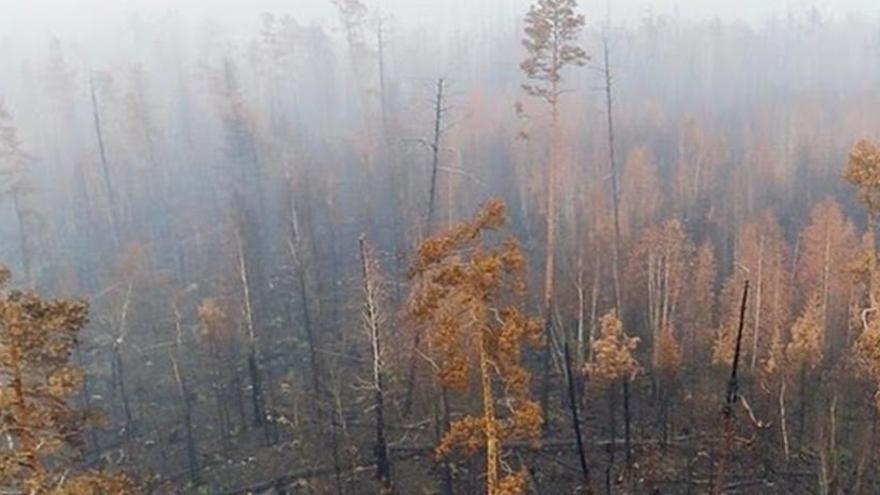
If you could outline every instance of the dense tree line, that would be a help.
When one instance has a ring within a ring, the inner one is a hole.
[[[490,493],[874,493],[879,489],[880,329],[876,222],[880,211],[880,23],[864,19],[827,19],[809,11],[755,25],[648,17],[635,26],[617,25],[571,0],[538,0],[513,27],[488,19],[485,29],[425,36],[361,0],[335,0],[337,26],[301,25],[294,17],[258,16],[258,27],[243,31],[175,16],[131,19],[126,43],[103,31],[92,41],[47,40],[44,47],[0,52],[6,71],[0,78],[0,258],[17,276],[0,275],[0,402],[13,408],[0,416],[0,470],[41,494],[69,471],[109,491],[132,490],[129,478],[99,473],[130,472],[142,490],[160,493]],[[27,373],[51,376],[46,402],[12,397],[24,315],[35,332],[60,334]],[[34,293],[88,299],[91,310],[66,299],[48,303]],[[53,437],[44,444],[21,427],[23,421]],[[65,455],[42,464],[40,448]],[[80,422],[92,411],[103,411],[104,421]]]

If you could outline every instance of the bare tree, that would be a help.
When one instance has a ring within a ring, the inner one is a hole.
[[[108,210],[111,223],[111,231],[113,234],[113,241],[118,245],[120,241],[119,226],[119,222],[116,208],[117,206],[116,193],[112,179],[107,158],[100,114],[97,101],[94,77],[91,77],[89,81],[90,93],[92,108],[93,121],[99,153],[101,168],[101,172],[107,194]]]
[[[362,314],[364,325],[368,333],[371,349],[372,379],[372,387],[374,391],[374,404],[376,420],[376,439],[374,448],[377,467],[376,475],[383,492],[392,493],[393,489],[391,477],[391,466],[385,434],[382,346],[380,334],[380,327],[383,319],[379,309],[380,287],[375,272],[374,262],[370,259],[365,236],[361,235],[359,243],[363,281],[363,307]]]

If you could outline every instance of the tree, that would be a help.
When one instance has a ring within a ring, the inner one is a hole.
[[[818,322],[821,328],[822,348],[827,354],[833,354],[845,341],[845,336],[837,330],[845,329],[846,317],[846,299],[849,295],[850,285],[847,275],[847,267],[854,255],[854,248],[858,242],[854,226],[844,216],[840,205],[833,198],[827,198],[814,206],[810,215],[810,223],[801,234],[801,246],[796,275],[800,293],[805,295],[803,304],[813,304],[811,297],[818,297],[819,309]]]
[[[376,441],[374,449],[377,461],[377,477],[383,493],[390,493],[394,491],[391,479],[391,463],[386,442],[384,415],[384,387],[383,343],[381,337],[381,328],[384,318],[380,311],[379,304],[381,292],[374,261],[370,257],[366,241],[363,235],[359,241],[359,246],[363,279],[363,314],[362,318],[370,340],[372,371],[372,386],[374,393],[374,402],[376,421]]]
[[[657,174],[657,167],[654,155],[647,147],[639,146],[631,151],[627,157],[624,167],[622,179],[622,186],[620,202],[628,207],[626,212],[621,212],[620,229],[622,238],[634,236],[644,227],[654,220],[661,208],[663,199],[661,186]]]
[[[710,329],[715,326],[716,298],[716,290],[715,286],[717,274],[716,261],[713,247],[709,241],[705,241],[698,250],[696,256],[696,261],[691,282],[688,286],[682,302],[682,321],[684,326],[683,341],[684,350],[689,364],[695,365],[705,362],[706,351],[711,341]]]
[[[125,476],[78,469],[74,464],[80,434],[86,426],[90,414],[74,410],[68,402],[82,385],[83,371],[70,362],[72,352],[78,343],[79,334],[87,320],[88,306],[82,301],[42,298],[34,292],[11,290],[7,285],[11,272],[0,266],[0,385],[0,433],[5,439],[6,446],[0,453],[0,490],[12,493],[60,493],[73,495],[131,493],[135,488]]]
[[[625,438],[625,454],[628,465],[630,460],[630,430],[628,405],[629,401],[629,382],[642,370],[633,354],[638,346],[640,339],[636,337],[630,337],[623,331],[623,324],[617,315],[616,310],[611,310],[600,319],[600,337],[593,343],[594,361],[585,365],[584,372],[588,379],[607,391],[609,396],[609,422],[610,438],[607,449],[608,457],[608,464],[606,468],[606,489],[610,491],[610,481],[615,459],[616,424],[615,415],[615,385],[622,382],[624,390]]]
[[[639,277],[638,284],[645,297],[646,304],[644,308],[655,354],[652,362],[657,363],[656,353],[659,348],[658,343],[663,332],[678,324],[680,301],[691,275],[689,262],[693,257],[694,249],[688,238],[680,221],[673,219],[658,225],[647,228],[643,233],[634,251],[631,265],[636,269],[634,275]]]
[[[90,78],[89,85],[93,120],[97,145],[99,153],[101,169],[101,173],[104,183],[105,191],[107,195],[107,203],[114,243],[118,245],[121,240],[120,235],[120,224],[118,216],[118,208],[116,190],[109,166],[106,149],[100,111],[96,94],[95,80],[94,76]]]
[[[791,301],[790,283],[791,279],[788,245],[783,236],[780,226],[772,212],[767,211],[757,219],[742,225],[738,232],[734,264],[736,268],[729,277],[723,289],[720,320],[721,325],[713,347],[715,363],[722,362],[729,365],[733,357],[735,333],[738,322],[738,291],[747,277],[754,282],[754,304],[750,305],[750,312],[746,316],[743,342],[750,364],[749,369],[754,371],[759,363],[766,359],[774,329],[778,327],[785,327],[790,323]]]
[[[807,400],[807,387],[808,372],[814,369],[821,361],[823,353],[824,327],[822,320],[822,295],[817,290],[810,298],[802,313],[795,322],[791,329],[791,339],[786,348],[786,357],[788,363],[800,372],[801,388],[801,397],[800,424],[801,432],[805,431]]]
[[[873,228],[874,223],[880,214],[880,147],[868,140],[861,140],[855,144],[849,155],[848,163],[843,175],[844,180],[856,187],[858,200],[864,205],[869,217],[869,227]]]
[[[503,478],[499,476],[501,449],[504,441],[517,438],[537,439],[542,422],[540,406],[529,398],[529,374],[520,362],[523,343],[540,344],[541,328],[538,321],[523,314],[508,298],[525,289],[520,276],[526,263],[516,240],[511,238],[497,246],[487,246],[482,238],[489,232],[500,229],[505,224],[505,205],[500,201],[491,199],[471,221],[462,223],[423,241],[418,249],[412,272],[416,285],[411,296],[410,313],[415,322],[426,325],[428,338],[439,365],[438,377],[442,384],[456,390],[468,390],[473,373],[479,376],[482,411],[480,415],[466,416],[453,422],[436,449],[439,457],[449,456],[458,446],[471,455],[485,447],[487,494],[494,495],[521,493],[525,480],[523,471],[512,473]],[[495,382],[502,384],[503,397],[496,397]],[[504,416],[499,409],[499,401],[503,404]]]
[[[653,360],[653,368],[657,373],[659,380],[658,394],[660,398],[660,420],[663,443],[668,442],[669,438],[670,422],[674,415],[670,411],[675,400],[675,380],[681,370],[682,358],[681,347],[675,335],[674,327],[671,322],[667,322],[661,331],[654,345]]]
[[[236,363],[239,359],[238,349],[241,345],[241,338],[238,328],[238,324],[226,308],[233,306],[230,301],[215,297],[204,299],[197,308],[200,325],[199,335],[204,343],[211,367],[209,372],[210,386],[213,392],[217,409],[218,430],[225,441],[233,431],[232,416],[229,410],[229,403],[233,404],[243,430],[246,424],[246,416],[244,402],[241,396],[242,382],[237,366],[229,366],[228,363]]]
[[[529,54],[519,66],[531,82],[522,86],[527,95],[542,99],[550,108],[550,139],[546,181],[546,225],[543,312],[545,335],[549,342],[553,341],[552,320],[555,272],[558,174],[560,153],[559,106],[562,93],[562,71],[568,66],[584,66],[588,59],[586,52],[576,44],[585,22],[584,16],[575,13],[577,2],[573,0],[540,0],[530,7],[525,19],[525,38],[521,41]],[[542,407],[546,408],[548,391],[550,384],[550,345],[544,351],[544,374],[542,386]]]
[[[26,196],[29,190],[27,174],[27,164],[28,158],[22,149],[12,117],[5,107],[3,101],[0,101],[0,196],[8,194],[12,199],[18,226],[22,266],[28,285],[33,285],[34,279],[32,253],[37,247],[33,241],[32,234],[34,223],[34,212],[26,206]]]

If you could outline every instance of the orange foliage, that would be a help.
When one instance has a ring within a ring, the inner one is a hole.
[[[876,218],[880,210],[880,148],[875,144],[867,140],[861,140],[854,146],[849,155],[848,164],[843,175],[844,180],[855,186],[857,190],[858,199],[862,202],[871,218]]]
[[[497,442],[513,438],[537,439],[542,422],[540,408],[529,396],[529,373],[520,364],[523,343],[541,345],[541,327],[536,319],[526,316],[514,305],[505,303],[505,299],[524,290],[521,274],[526,264],[516,240],[510,239],[494,247],[485,247],[482,237],[485,232],[499,229],[505,222],[505,205],[499,200],[488,201],[476,217],[422,242],[410,273],[417,281],[410,299],[410,315],[413,321],[426,326],[432,352],[438,359],[438,379],[448,387],[464,390],[470,386],[474,375],[480,375],[484,408],[482,416],[467,416],[454,422],[437,447],[437,455],[442,457],[459,448],[471,454],[486,446],[488,469],[497,468]],[[492,382],[497,381],[503,383],[505,415],[496,414]],[[499,494],[500,484],[489,490]]]
[[[624,333],[622,323],[618,317],[615,310],[611,311],[602,317],[600,323],[600,337],[593,343],[594,361],[585,365],[584,371],[589,379],[603,386],[607,386],[618,380],[625,379],[632,379],[641,369],[633,354],[638,345],[640,339],[628,336]]]
[[[88,307],[84,302],[64,299],[46,300],[34,293],[9,290],[4,286],[10,277],[7,269],[0,267],[0,376],[5,377],[0,385],[0,433],[9,447],[0,450],[0,492],[4,487],[11,493],[58,493],[74,495],[133,493],[134,489],[128,479],[123,476],[88,471],[71,473],[70,466],[77,454],[78,436],[88,421],[88,414],[74,410],[67,402],[82,386],[83,372],[70,363],[71,354],[78,342],[79,334],[87,319]]]

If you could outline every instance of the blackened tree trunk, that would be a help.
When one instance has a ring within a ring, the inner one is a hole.
[[[111,223],[111,229],[114,244],[118,245],[120,241],[119,230],[119,223],[117,213],[117,204],[116,195],[108,163],[99,111],[94,83],[94,78],[90,78],[89,82],[94,126],[98,145],[102,176],[106,190],[107,196],[109,216]]]
[[[564,343],[564,352],[569,403],[572,419],[573,433],[575,437],[579,460],[583,478],[583,482],[586,493],[592,493],[590,483],[590,475],[581,433],[580,421],[578,407],[579,402],[577,398],[575,383],[571,368],[571,360],[568,342]]]

